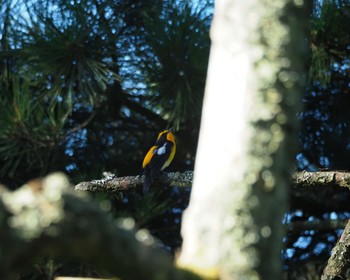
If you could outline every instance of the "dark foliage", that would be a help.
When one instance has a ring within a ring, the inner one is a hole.
[[[58,170],[68,173],[73,183],[101,177],[102,172],[108,170],[122,176],[140,174],[143,156],[155,139],[159,131],[168,127],[174,127],[178,148],[178,152],[169,170],[184,171],[188,169],[193,170],[210,45],[209,30],[213,6],[212,1],[194,2],[168,1],[111,1],[99,0],[77,1],[14,1],[0,1],[0,182],[15,188],[30,179]],[[114,217],[132,216],[139,226],[148,228],[162,243],[164,248],[172,253],[181,244],[180,231],[181,213],[188,203],[189,191],[163,187],[167,191],[151,192],[145,197],[137,193],[124,193],[123,197],[100,194],[95,197],[96,201],[110,201]],[[39,259],[35,267],[23,275],[23,279],[50,279],[58,275],[102,276],[101,272],[66,260]]]

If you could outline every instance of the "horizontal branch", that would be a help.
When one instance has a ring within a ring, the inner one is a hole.
[[[290,233],[295,233],[304,231],[315,230],[326,230],[339,229],[343,229],[346,225],[348,222],[348,220],[316,220],[312,221],[297,221],[286,224],[286,229],[290,235]]]
[[[344,187],[350,189],[350,172],[346,171],[331,171],[309,172],[304,171],[300,172],[295,172],[292,177],[292,183],[294,187],[322,187],[326,186],[337,187]]]
[[[143,175],[119,177],[115,175],[108,172],[104,172],[104,178],[99,180],[86,181],[80,183],[75,186],[75,190],[95,192],[105,192],[112,193],[124,191],[134,190],[139,187],[143,186],[144,177]],[[164,173],[157,178],[155,182],[155,186],[162,185],[166,185],[172,187],[191,187],[192,183],[193,173],[192,171],[188,171],[183,173],[175,172]]]
[[[350,172],[338,171],[330,171],[310,172],[302,171],[300,172],[295,172],[292,176],[292,188],[302,188],[323,187],[327,186],[344,187],[350,189]],[[75,186],[75,190],[98,192],[106,192],[110,193],[133,190],[142,186],[144,178],[144,176],[134,176],[118,177],[115,175],[105,171],[104,179],[81,182]],[[192,187],[193,173],[192,171],[187,171],[183,173],[176,172],[164,173],[157,178],[155,186],[164,185],[172,187]]]

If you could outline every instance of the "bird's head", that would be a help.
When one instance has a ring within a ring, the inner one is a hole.
[[[165,137],[166,140],[173,142],[175,142],[175,140],[174,136],[172,132],[172,128],[169,129],[165,130],[164,130],[160,132],[158,136],[157,141],[161,139],[163,137]]]

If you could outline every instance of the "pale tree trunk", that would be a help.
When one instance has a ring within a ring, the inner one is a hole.
[[[281,279],[281,266],[280,255],[282,248],[283,227],[281,222],[287,207],[287,189],[292,169],[297,127],[296,113],[300,108],[304,77],[305,26],[303,0],[277,0],[217,0],[211,34],[212,44],[199,143],[196,161],[194,182],[189,207],[185,212],[182,226],[183,247],[177,264],[209,277],[224,279]]]

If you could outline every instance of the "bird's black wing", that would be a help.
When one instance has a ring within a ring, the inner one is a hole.
[[[169,158],[171,153],[172,148],[174,144],[171,142],[168,141],[163,144],[163,145],[159,147],[154,150],[154,154],[149,164],[149,168],[154,171],[154,175],[159,172],[165,163]]]
[[[172,148],[174,144],[172,142],[166,141],[163,145],[158,147],[153,151],[153,155],[148,165],[144,168],[143,173],[145,177],[143,188],[143,193],[149,192],[148,191],[155,178],[167,160],[168,160],[171,153]]]

